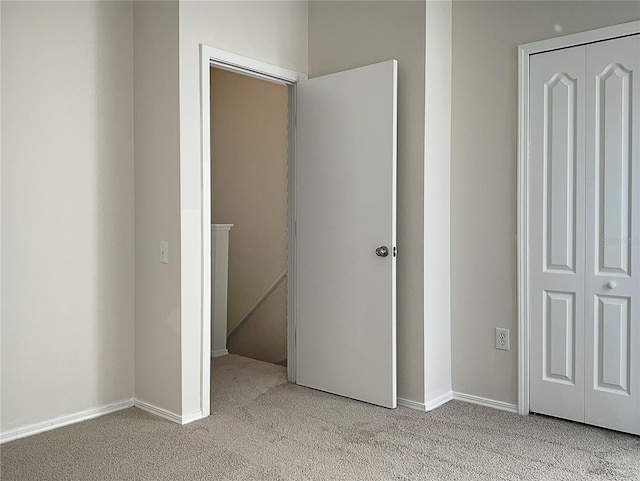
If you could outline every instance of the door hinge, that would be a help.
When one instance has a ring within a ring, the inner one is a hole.
[[[397,249],[394,245],[392,252],[392,256],[394,257],[397,257]]]

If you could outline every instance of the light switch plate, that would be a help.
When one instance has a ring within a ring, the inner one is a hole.
[[[166,241],[161,241],[160,244],[160,263],[167,264],[168,264],[168,242]]]
[[[509,329],[501,328],[495,328],[495,345],[496,349],[510,351],[510,336]]]

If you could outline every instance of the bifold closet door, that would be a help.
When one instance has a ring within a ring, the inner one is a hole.
[[[530,177],[530,258],[530,410],[622,431],[640,434],[640,237],[640,35],[534,55],[530,61],[529,173]]]
[[[585,422],[622,431],[640,434],[640,256],[640,35],[586,45],[586,244],[585,369],[586,377],[585,402]]]
[[[530,117],[529,128],[530,156],[529,162],[530,192],[530,411],[584,422],[584,292],[585,264],[584,121],[585,117],[584,102],[585,48],[581,46],[532,56],[530,63]]]

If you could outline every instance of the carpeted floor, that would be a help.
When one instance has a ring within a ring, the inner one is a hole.
[[[1,479],[7,481],[92,480],[395,480],[640,480],[640,437],[633,436],[539,416],[525,417],[454,401],[430,413],[423,413],[403,408],[389,410],[289,384],[282,367],[231,355],[215,359],[213,373],[212,416],[185,426],[178,426],[134,408],[96,419],[1,445]]]

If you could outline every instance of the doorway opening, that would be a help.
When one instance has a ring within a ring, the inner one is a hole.
[[[210,414],[211,357],[211,140],[211,121],[210,84],[211,66],[288,86],[288,135],[287,272],[287,368],[280,367],[280,380],[392,408],[397,405],[395,287],[396,251],[397,60],[391,60],[322,76],[306,81],[303,75],[202,45],[201,81],[202,143],[202,238],[203,252],[202,381],[203,415]],[[273,273],[264,293],[276,289],[283,271]],[[235,323],[248,325],[253,310],[250,306]],[[222,218],[223,226],[230,227],[234,219]],[[263,293],[252,305],[259,305]]]
[[[212,333],[213,357],[229,353],[274,364],[287,366],[287,289],[288,261],[287,257],[288,177],[288,86],[278,82],[273,82],[210,66],[210,97],[212,268]],[[217,329],[217,322],[226,324]]]
[[[241,331],[267,302],[273,291],[283,288],[286,305],[286,355],[277,361],[287,361],[286,379],[292,382],[296,381],[295,334],[295,281],[294,277],[296,253],[294,241],[295,197],[295,127],[296,81],[306,79],[306,75],[201,44],[201,69],[202,181],[202,240],[203,252],[202,279],[202,327],[201,402],[203,415],[208,416],[211,410],[211,366],[214,347],[212,343],[212,299],[212,262],[213,258],[212,239],[212,206],[211,147],[216,138],[212,138],[211,119],[212,81],[211,74],[214,68],[220,74],[234,73],[252,80],[257,79],[286,88],[286,158],[284,162],[286,170],[286,188],[282,193],[286,199],[285,230],[285,253],[286,258],[285,269],[278,273],[272,283],[260,295],[265,298],[260,303],[260,297],[245,311],[235,325],[238,336]],[[225,326],[223,338],[230,333]],[[242,318],[248,319],[240,326]],[[227,234],[233,235],[227,228]]]

